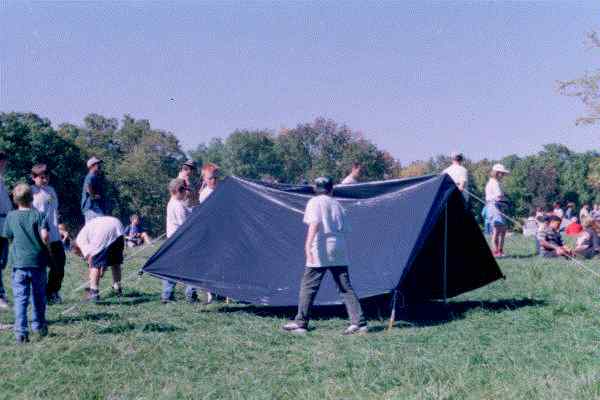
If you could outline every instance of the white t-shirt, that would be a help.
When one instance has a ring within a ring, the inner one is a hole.
[[[7,213],[13,209],[13,206],[8,193],[5,187],[4,178],[0,175],[0,214],[4,214],[4,216],[0,216],[0,228],[2,228],[4,224],[5,218]]]
[[[119,237],[123,236],[124,229],[122,224],[117,218],[110,216],[100,216],[88,221],[76,237],[76,242],[85,257],[96,255],[116,241]]]
[[[206,186],[202,188],[199,195],[199,203],[203,203],[214,191],[214,188],[211,188],[207,186]]]
[[[450,178],[454,181],[457,186],[460,186],[460,184],[463,184],[463,188],[467,190],[468,178],[468,173],[467,169],[463,166],[458,164],[452,164],[442,172],[450,176]],[[465,199],[468,199],[468,192],[464,191],[462,193]]]
[[[307,204],[304,216],[303,222],[308,225],[314,223],[319,223],[320,225],[318,232],[311,246],[314,263],[305,265],[309,267],[349,266],[349,261],[345,237],[345,233],[349,231],[349,226],[345,217],[346,212],[339,202],[335,199],[326,195],[319,195],[310,199]]]
[[[172,197],[169,201],[167,207],[166,230],[166,236],[171,237],[176,231],[180,226],[182,226],[191,213],[191,209],[185,205],[185,202],[181,200],[178,200]]]
[[[553,211],[554,215],[555,215],[562,219],[563,217],[564,219],[564,211],[560,208],[555,208]]]
[[[342,180],[341,184],[344,185],[354,184],[358,182],[357,181],[352,174],[350,174]]]
[[[495,178],[490,178],[485,188],[485,198],[486,202],[494,202],[499,201],[503,199],[504,193],[500,185],[499,181]]]
[[[58,210],[59,204],[57,195],[54,189],[50,186],[40,187],[34,185],[32,186],[33,200],[32,206],[38,211],[45,214],[47,216],[49,227],[49,242],[55,242],[61,240],[58,228]]]

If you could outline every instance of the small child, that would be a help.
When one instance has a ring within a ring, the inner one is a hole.
[[[49,230],[47,218],[43,214],[32,208],[33,196],[31,187],[26,184],[18,184],[13,191],[13,198],[19,209],[8,213],[2,234],[10,243],[9,259],[13,269],[13,279],[12,284],[14,299],[15,322],[14,327],[17,344],[22,344],[29,341],[27,310],[31,296],[33,306],[32,321],[32,330],[42,337],[47,335],[48,331],[45,315],[46,305],[46,283],[47,279],[46,270],[48,263],[47,245],[49,240]]]
[[[128,247],[133,247],[140,246],[143,244],[150,244],[151,240],[149,236],[141,224],[140,218],[137,214],[133,214],[130,218],[130,224],[125,229],[124,234],[126,242]]]
[[[582,224],[583,230],[578,237],[576,242],[576,246],[574,250],[575,254],[586,259],[590,259],[599,254],[600,250],[600,238],[594,229],[596,224],[592,218],[588,216],[582,220]]]
[[[45,164],[37,164],[32,167],[31,176],[35,184],[32,188],[33,198],[33,207],[41,213],[46,215],[49,226],[49,246],[50,254],[48,279],[46,293],[47,304],[60,304],[62,300],[59,294],[64,276],[64,270],[66,261],[66,257],[58,226],[58,210],[59,204],[57,195],[53,187],[48,184],[50,179],[48,169]]]
[[[188,190],[185,181],[179,177],[170,182],[168,188],[171,196],[167,206],[166,229],[166,234],[167,238],[171,237],[184,223],[191,213],[191,209],[185,205]],[[163,279],[163,289],[160,301],[164,304],[174,300],[174,290],[177,282]],[[187,301],[192,303],[197,301],[197,292],[195,288],[188,285],[185,291]]]

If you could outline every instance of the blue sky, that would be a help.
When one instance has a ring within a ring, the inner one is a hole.
[[[574,127],[574,119],[585,111],[577,100],[556,94],[556,80],[578,77],[598,66],[599,51],[590,50],[584,44],[586,32],[600,28],[600,4],[596,1],[481,2],[439,1],[340,2],[328,1],[181,2],[2,2],[0,16],[0,111],[33,111],[54,121],[80,123],[88,112],[119,118],[125,113],[150,120],[153,126],[174,132],[187,150],[215,136],[223,137],[237,128],[278,130],[323,116],[345,123],[405,163],[458,149],[475,159],[499,157],[511,153],[524,154],[538,151],[543,143],[562,142],[578,150],[600,148],[599,128]]]

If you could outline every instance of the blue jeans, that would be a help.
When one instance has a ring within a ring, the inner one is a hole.
[[[163,289],[161,297],[164,300],[172,300],[174,296],[174,291],[176,286],[176,282],[167,280],[162,280],[163,284]],[[187,299],[194,299],[197,297],[197,293],[196,288],[191,286],[187,285],[185,289],[185,294]]]
[[[104,216],[104,214],[101,209],[95,208],[93,209],[84,210],[83,213],[85,219],[85,223],[86,223],[95,218],[102,216]]]
[[[6,294],[5,289],[3,284],[2,273],[5,268],[7,263],[9,243],[5,238],[0,238],[0,298],[5,298]]]
[[[32,300],[32,331],[39,331],[48,325],[45,318],[47,273],[45,267],[38,267],[36,268],[31,268],[13,269],[13,276],[12,283],[14,302],[15,323],[14,328],[16,336],[28,336],[28,325],[27,310],[31,296]]]

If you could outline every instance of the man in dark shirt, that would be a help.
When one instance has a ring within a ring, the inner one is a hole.
[[[538,232],[537,237],[541,250],[541,255],[544,257],[555,257],[562,256],[566,257],[573,256],[572,251],[569,247],[564,245],[559,229],[561,224],[561,218],[555,215],[548,216],[548,226]]]
[[[104,196],[104,182],[101,173],[102,161],[94,156],[87,161],[88,173],[85,178],[82,191],[81,208],[86,223],[96,217],[105,215],[106,211],[105,206],[106,204]]]

